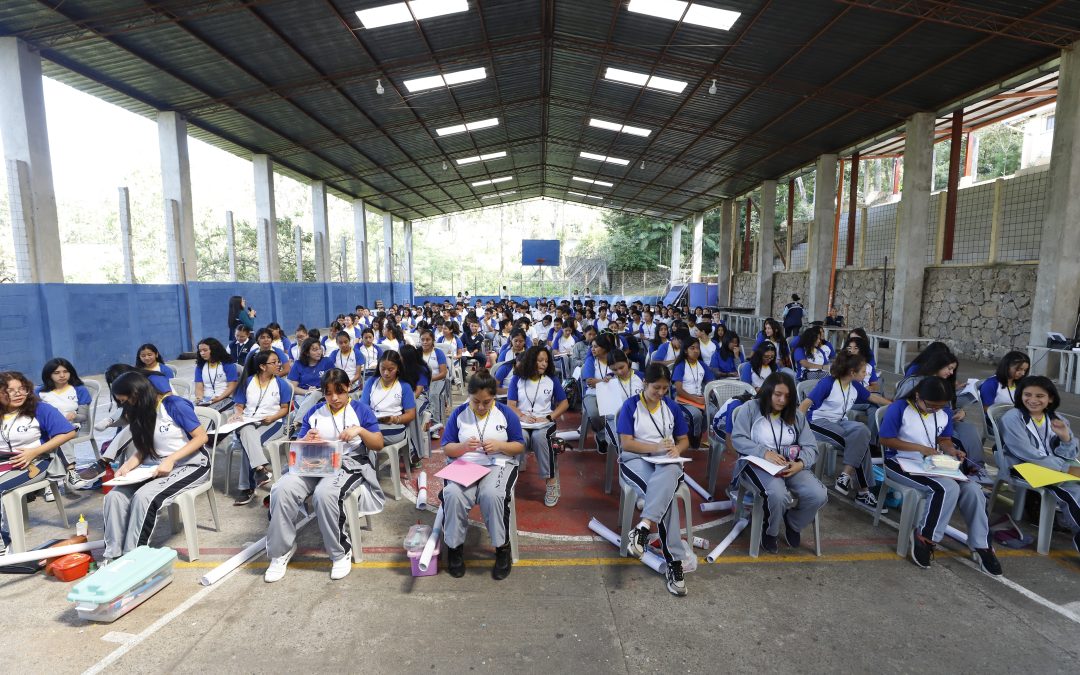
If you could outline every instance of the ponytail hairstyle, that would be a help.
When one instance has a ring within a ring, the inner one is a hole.
[[[134,446],[143,458],[159,459],[160,457],[154,446],[154,438],[157,422],[158,391],[142,373],[136,371],[122,374],[111,385],[112,397],[124,396],[127,401],[123,403],[117,402],[123,410],[129,424]]]
[[[267,351],[260,351],[249,357],[245,366],[244,373],[244,378],[252,378],[256,377],[261,373],[262,366],[266,365],[271,355],[277,355],[272,349]]]
[[[493,396],[497,395],[498,384],[496,380],[488,370],[484,367],[480,367],[476,371],[469,379],[467,386],[468,393],[472,395],[485,390]]]
[[[644,384],[652,384],[661,381],[671,382],[672,378],[670,369],[666,365],[658,363],[651,363],[645,368],[643,380]]]
[[[947,403],[951,401],[951,393],[950,388],[945,380],[935,376],[927,376],[920,380],[916,386],[904,397],[910,404],[915,405],[916,396],[924,401],[945,402]]]
[[[845,351],[842,351],[837,354],[835,359],[830,367],[830,373],[832,377],[838,380],[850,373],[858,370],[865,366],[867,362],[864,356],[860,354],[851,354]]]
[[[426,373],[429,384],[431,377],[431,371],[421,354],[419,349],[409,344],[400,345],[400,354],[403,366],[403,371],[400,378],[412,387],[416,387],[422,378]]]

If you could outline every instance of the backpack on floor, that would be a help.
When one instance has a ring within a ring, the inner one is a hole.
[[[577,411],[581,409],[581,394],[578,385],[577,379],[573,378],[568,378],[562,382],[562,386],[566,395],[569,409]]]

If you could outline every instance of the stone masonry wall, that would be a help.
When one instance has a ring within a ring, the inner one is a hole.
[[[758,274],[750,272],[742,272],[734,275],[732,285],[733,290],[732,301],[732,306],[739,308],[748,308],[752,310],[756,305],[757,293],[757,284]]]
[[[926,337],[949,338],[957,356],[993,364],[1007,351],[1014,349],[1023,350],[1029,338],[1032,311],[1031,303],[1036,287],[1037,265],[995,265],[991,266],[927,268],[924,287],[921,332]]]
[[[769,315],[779,318],[784,306],[790,301],[790,296],[795,293],[799,294],[805,305],[808,282],[808,272],[804,271],[797,272],[774,272],[774,280],[772,310]]]
[[[883,324],[885,333],[889,331],[893,296],[894,273],[890,267],[886,274],[886,288],[884,309],[882,306],[882,268],[876,269],[837,269],[834,305],[845,318],[845,325],[849,327],[862,327],[871,332],[880,332]],[[885,315],[882,325],[882,311]]]

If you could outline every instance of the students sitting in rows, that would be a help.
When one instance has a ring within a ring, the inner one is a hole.
[[[921,365],[934,354],[951,353],[951,350],[946,343],[939,341],[934,341],[929,344],[905,367],[904,376],[910,376],[915,375]]]
[[[149,371],[160,373],[168,379],[173,379],[175,376],[175,371],[169,366],[165,362],[162,356],[156,346],[150,343],[145,343],[138,348],[137,353],[137,358],[134,364],[135,367]]]
[[[905,398],[921,379],[928,377],[936,377],[944,381],[948,389],[954,441],[959,443],[968,460],[972,462],[980,469],[985,465],[985,458],[979,426],[968,421],[962,406],[973,402],[973,398],[967,397],[963,404],[958,404],[956,382],[957,378],[958,358],[950,351],[935,351],[919,364],[914,374],[906,377],[897,384],[896,398]],[[976,476],[985,480],[985,476]]]
[[[474,317],[467,322],[467,329],[462,336],[463,353],[460,363],[462,381],[465,381],[468,372],[467,368],[471,365],[486,363],[486,357],[483,353],[484,337],[479,321]]]
[[[765,379],[774,372],[776,372],[776,360],[777,348],[774,343],[766,341],[756,346],[749,360],[739,366],[738,371],[740,380],[753,386],[755,390],[760,389]]]
[[[678,458],[688,447],[688,427],[684,416],[668,396],[672,383],[670,371],[662,364],[652,363],[645,369],[643,393],[626,400],[618,413],[617,424],[620,452],[619,463],[621,477],[644,501],[640,520],[629,536],[628,553],[640,559],[648,549],[648,537],[654,525],[658,528],[662,554],[667,565],[666,584],[670,593],[684,597],[687,592],[682,566],[685,549],[682,539],[679,514],[675,501],[675,494],[683,480],[682,463],[655,464],[646,460],[645,456]]]
[[[448,382],[449,369],[445,354],[435,347],[434,334],[429,330],[425,329],[420,332],[421,357],[425,362],[431,374],[431,380],[428,387],[430,403],[432,407],[432,418],[437,426],[444,426],[450,401]]]
[[[335,348],[326,354],[325,358],[331,361],[329,367],[341,369],[348,373],[352,382],[351,391],[355,392],[362,388],[364,381],[363,374],[365,367],[360,346],[354,344],[347,332],[342,331],[337,334]],[[323,368],[324,372],[329,368]]]
[[[829,354],[824,348],[824,339],[820,328],[816,326],[811,326],[800,335],[798,345],[793,352],[793,359],[797,366],[796,370],[800,381],[820,379],[828,375]]]
[[[555,360],[555,365],[559,372],[561,379],[567,379],[572,372],[571,359],[575,344],[579,341],[575,335],[575,324],[573,319],[566,319],[562,326],[560,333],[553,337],[551,347]]]
[[[382,354],[382,350],[374,341],[374,331],[370,328],[364,328],[361,332],[361,341],[354,350],[357,355],[358,362],[362,372],[363,378],[373,377],[377,372],[377,364]],[[354,389],[356,385],[354,382]]]
[[[596,388],[598,384],[611,381],[614,375],[608,364],[608,358],[610,353],[615,350],[613,334],[606,333],[599,336],[592,342],[590,354],[586,358],[579,378],[586,384],[582,404],[583,414],[589,418],[589,426],[593,430],[596,440],[598,452],[604,455],[609,451],[605,431],[605,420],[598,413]],[[584,438],[578,448],[583,448]]]
[[[1022,379],[1016,384],[1013,407],[1000,418],[999,429],[1010,472],[1015,477],[1021,476],[1013,467],[1020,463],[1032,463],[1048,469],[1080,477],[1080,470],[1075,463],[1080,453],[1080,447],[1067,420],[1057,412],[1061,400],[1053,381],[1043,376],[1030,376]],[[1063,505],[1061,511],[1065,522],[1071,530],[1074,547],[1080,552],[1080,482],[1062,482],[1045,486]]]
[[[552,447],[551,441],[555,433],[557,420],[566,412],[569,407],[565,392],[557,377],[550,352],[545,347],[535,346],[527,351],[508,388],[507,404],[518,416],[522,425],[526,451],[534,453],[537,459],[539,474],[546,482],[544,502],[546,507],[554,507],[559,500],[561,491],[558,473],[557,456]],[[599,439],[603,432],[598,432]]]
[[[980,399],[985,410],[993,405],[1006,403],[1015,404],[1017,400],[1015,394],[1017,383],[1027,375],[1030,369],[1030,359],[1025,353],[1018,351],[1009,351],[998,363],[995,374],[982,382],[979,387]]]
[[[383,328],[383,340],[379,343],[383,351],[397,351],[405,344],[404,337],[400,328],[394,322],[387,320]]]
[[[619,385],[619,402],[624,402],[628,399],[638,395],[644,388],[643,375],[639,372],[634,370],[629,356],[623,351],[618,348],[609,353],[607,358],[609,369],[613,376],[612,380]],[[616,419],[614,415],[605,416],[606,441],[618,451],[618,436],[615,426]]]
[[[853,334],[847,338],[843,350],[850,354],[857,354],[862,356],[867,363],[867,367],[865,371],[865,376],[862,382],[863,386],[872,392],[881,392],[881,378],[872,361],[873,353],[867,341],[859,336]]]
[[[397,351],[386,351],[380,358],[378,366],[379,377],[369,379],[364,386],[361,401],[373,410],[379,423],[386,444],[391,445],[405,439],[407,426],[416,418],[416,402],[412,386],[400,378],[404,368],[401,356]]]
[[[779,368],[786,368],[795,371],[795,364],[792,358],[791,350],[787,341],[784,337],[784,330],[782,325],[774,319],[770,318],[765,320],[763,330],[758,333],[754,348],[764,341],[768,341],[775,345],[777,352],[776,362]]]
[[[278,322],[272,322],[266,325],[273,337],[272,346],[278,349],[285,354],[290,362],[293,360],[290,355],[292,351],[292,344]]]
[[[962,461],[966,454],[953,446],[952,411],[949,405],[951,390],[939,377],[929,376],[921,380],[905,398],[899,399],[888,407],[879,431],[880,443],[887,448],[885,465],[895,473],[900,483],[918,490],[924,497],[916,528],[911,539],[911,559],[920,568],[930,567],[935,548],[944,535],[955,508],[959,507],[967,526],[968,547],[974,549],[974,557],[984,572],[996,576],[1003,574],[1001,566],[991,545],[985,494],[976,481],[960,481],[946,476],[913,474],[906,472],[898,460],[909,459],[922,465],[924,458],[943,453]]]
[[[310,336],[305,325],[301,323],[297,327],[294,332],[296,340],[291,346],[288,355],[291,361],[296,361],[299,357],[299,352],[301,344]]]
[[[93,400],[90,393],[77,373],[73,364],[65,358],[58,357],[50,360],[43,366],[41,374],[42,383],[35,392],[40,400],[58,410],[77,431],[88,421]],[[77,487],[80,483],[80,478],[76,468],[76,459],[73,445],[61,446],[55,454],[54,468],[57,474],[62,470],[66,475],[66,481],[69,487]],[[54,501],[56,497],[51,488],[46,488],[45,497],[46,501]]]
[[[764,497],[765,504],[761,546],[768,553],[777,553],[780,524],[784,523],[786,543],[796,549],[801,543],[801,532],[814,518],[827,501],[827,491],[811,470],[818,458],[817,440],[804,414],[796,405],[796,389],[794,380],[785,373],[773,373],[764,382],[755,399],[741,406],[732,420],[731,444],[740,455],[757,457],[786,468],[774,476],[751,462],[741,459],[735,467],[740,480],[750,480]],[[798,501],[794,507],[789,508],[792,503],[791,495]]]
[[[700,445],[701,435],[704,429],[704,416],[705,402],[704,393],[705,385],[714,379],[709,368],[700,358],[700,344],[697,339],[687,341],[687,346],[677,357],[671,376],[674,386],[676,400],[680,408],[687,418],[689,442],[692,448],[697,449]]]
[[[738,378],[738,368],[744,361],[739,336],[733,332],[726,332],[721,340],[719,349],[717,349],[711,363],[714,374],[719,378]]]
[[[689,343],[691,339],[688,332],[676,333],[671,335],[670,339],[666,339],[658,345],[652,355],[650,362],[668,366],[674,364],[680,354],[683,342]],[[660,336],[665,332],[662,328],[657,330],[658,340],[662,339]]]
[[[194,378],[195,400],[197,405],[210,407],[220,412],[230,410],[234,403],[233,398],[239,379],[236,365],[224,347],[216,338],[206,337],[198,343]]]
[[[233,441],[234,449],[241,450],[241,465],[238,488],[239,492],[233,506],[247,505],[253,498],[255,489],[269,485],[274,479],[264,447],[267,442],[282,434],[284,419],[288,413],[292,398],[292,388],[285,379],[277,375],[280,369],[278,350],[272,349],[255,353],[248,360],[243,377],[234,397],[235,405],[231,422],[254,422],[236,430]]]
[[[154,478],[141,483],[114,487],[104,497],[104,561],[113,560],[150,543],[161,509],[172,503],[178,495],[211,480],[210,456],[204,447],[208,439],[207,433],[195,413],[193,403],[179,396],[161,393],[141,372],[129,372],[118,377],[111,387],[112,396],[122,408],[130,426],[134,454],[117,469],[117,476],[122,477],[139,467],[153,468]]]
[[[273,346],[273,333],[267,328],[260,328],[255,335],[257,349],[252,349],[248,354],[245,361],[245,365],[251,362],[256,355],[261,352],[273,352],[278,358],[278,366],[279,370],[275,374],[283,377],[287,375],[290,364],[287,357],[283,351]]]
[[[519,456],[526,448],[518,416],[509,407],[495,401],[497,383],[486,369],[478,369],[467,382],[468,401],[457,407],[450,416],[442,440],[442,447],[448,463],[460,459],[486,466],[491,470],[478,481],[467,487],[447,480],[440,495],[444,513],[444,543],[448,548],[448,573],[457,579],[465,575],[463,547],[468,529],[468,513],[478,503],[496,554],[492,577],[499,581],[509,576],[512,566],[509,525],[511,502],[518,475]]]
[[[459,358],[464,346],[458,335],[459,331],[458,325],[456,321],[448,321],[443,324],[442,333],[436,340],[436,344],[448,343],[453,345],[451,355],[455,358]]]
[[[243,324],[238,324],[234,332],[234,339],[229,342],[229,352],[235,364],[244,364],[250,351],[256,347],[256,343],[249,328]]]
[[[319,526],[324,548],[332,561],[331,579],[338,580],[348,575],[352,567],[352,545],[343,512],[343,501],[357,495],[361,516],[382,512],[385,496],[378,482],[376,452],[383,448],[383,438],[373,411],[362,402],[350,400],[350,376],[343,370],[332,368],[321,377],[320,391],[325,400],[321,401],[303,417],[298,438],[309,441],[339,440],[345,443],[341,465],[332,476],[310,477],[287,473],[273,485],[270,495],[270,519],[266,539],[266,549],[270,564],[264,574],[264,581],[270,584],[283,578],[289,561],[296,550],[296,524],[306,499],[310,498]]]
[[[878,504],[872,489],[876,484],[872,470],[870,449],[871,433],[866,424],[846,418],[855,405],[868,403],[881,406],[891,404],[890,400],[869,391],[862,385],[867,364],[861,354],[841,353],[832,364],[829,376],[820,379],[800,406],[800,411],[807,415],[811,428],[822,442],[835,445],[842,450],[843,467],[833,487],[842,495],[849,495],[853,488],[858,490],[854,501],[873,510]]]
[[[401,381],[412,387],[415,405],[415,413],[412,420],[408,424],[407,436],[410,441],[410,449],[411,467],[415,470],[420,468],[421,460],[428,456],[429,444],[421,444],[422,435],[428,430],[419,428],[423,417],[430,406],[428,394],[431,378],[431,372],[421,354],[421,349],[405,343],[398,352],[401,356],[402,366],[399,376]]]
[[[876,369],[876,356],[870,346],[871,344],[870,338],[866,330],[861,327],[856,327],[849,331],[844,341],[845,344],[849,344],[851,340],[857,338],[862,340],[865,345],[864,355],[867,359],[868,364],[872,369]]]
[[[302,420],[321,398],[321,384],[323,375],[334,367],[335,362],[333,358],[324,355],[322,346],[318,340],[309,338],[301,346],[299,357],[294,363],[287,378],[293,389],[293,393],[296,409],[294,420]],[[347,336],[343,336],[342,342],[347,341]]]

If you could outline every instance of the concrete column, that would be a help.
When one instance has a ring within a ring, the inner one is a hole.
[[[414,283],[413,252],[413,225],[412,221],[407,220],[403,222],[404,230],[404,237],[406,261],[407,282]]]
[[[1041,236],[1040,255],[1035,295],[1032,301],[1033,309],[1029,344],[1045,344],[1047,331],[1057,331],[1071,338],[1074,334],[1080,295],[1080,208],[1080,148],[1080,54],[1076,51],[1080,43],[1076,43],[1062,51],[1046,204]]]
[[[835,225],[837,174],[837,166],[838,156],[833,153],[819,156],[817,161],[815,183],[814,216],[809,238],[808,265],[808,287],[805,302],[807,309],[807,322],[824,319],[828,310],[828,298],[832,259],[835,254],[833,250],[833,234]]]
[[[898,336],[918,336],[920,331],[921,309],[926,261],[930,194],[932,186],[933,160],[933,140],[935,117],[934,113],[917,113],[907,121],[904,154],[902,197],[899,207],[898,232],[894,263],[895,275],[890,332]]]
[[[691,274],[691,281],[698,284],[701,280],[703,247],[703,222],[704,218],[702,213],[695,213],[693,216],[692,265]]]
[[[314,181],[311,186],[312,192],[312,208],[314,227],[314,255],[316,280],[321,283],[330,281],[330,257],[328,227],[327,198],[325,181]]]
[[[127,187],[120,187],[119,192],[119,220],[121,239],[122,264],[124,283],[131,284],[135,283],[133,256],[129,192]]]
[[[733,228],[733,200],[728,199],[721,202],[721,219],[718,252],[718,305],[723,306],[731,306],[731,268],[732,256],[731,243]]]
[[[294,227],[294,242],[296,265],[296,282],[304,282],[303,267],[303,250],[302,246],[303,240],[303,230],[299,224]]]
[[[358,281],[365,283],[370,282],[369,273],[366,209],[363,200],[353,200],[354,228],[356,266]]]
[[[393,283],[393,260],[392,256],[393,250],[393,221],[391,213],[385,213],[383,217],[384,240],[383,255],[383,265],[386,271],[386,281]]]
[[[232,211],[226,211],[226,218],[227,254],[228,255],[229,281],[237,281],[236,255],[234,219]]]
[[[159,112],[157,117],[163,194],[166,212],[166,251],[169,259],[168,268],[177,270],[177,277],[168,279],[171,284],[197,280],[197,265],[191,192],[190,171],[186,127],[186,120],[177,112]],[[170,227],[170,201],[176,201],[179,214],[178,228]]]
[[[670,279],[670,283],[674,284],[680,281],[681,255],[681,243],[682,223],[678,222],[673,225],[671,244]]]
[[[273,162],[267,155],[255,153],[252,157],[255,181],[256,220],[259,254],[259,278],[261,282],[280,281],[280,260],[276,232],[276,220],[273,175]]]
[[[16,241],[17,280],[21,282],[63,283],[64,276],[43,93],[40,56],[25,43],[13,37],[0,37],[0,113],[0,129],[8,174],[11,220]]]
[[[776,210],[777,180],[768,180],[763,183],[761,193],[761,208],[760,239],[758,247],[758,277],[756,309],[755,314],[759,316],[771,316],[772,312],[773,282],[773,257]]]

